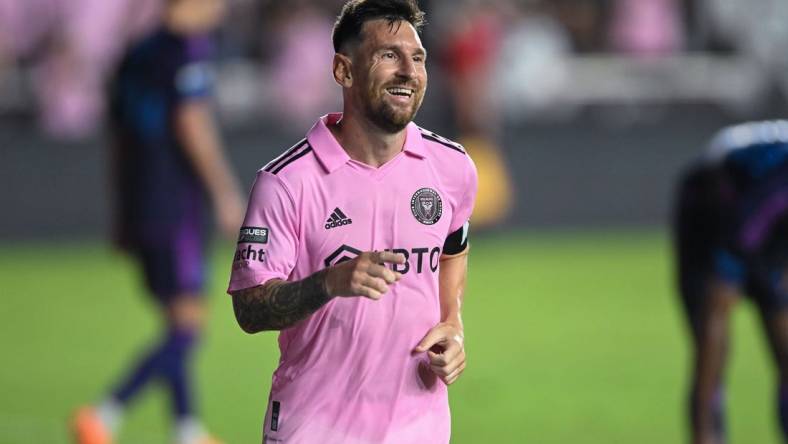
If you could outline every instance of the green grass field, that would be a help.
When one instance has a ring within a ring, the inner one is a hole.
[[[684,326],[671,282],[670,252],[667,238],[658,232],[588,233],[493,236],[474,241],[464,314],[469,364],[464,376],[450,390],[453,418],[453,443],[684,443],[684,390],[689,358]],[[157,336],[157,321],[131,262],[99,244],[5,245],[0,249],[0,346],[4,357],[0,366],[0,443],[68,443],[66,420],[72,407],[97,399],[146,343]],[[212,317],[197,361],[202,413],[211,429],[230,444],[259,442],[270,377],[278,358],[274,333],[247,336],[235,324],[229,299],[224,293],[232,246],[215,248],[211,297]],[[773,372],[754,312],[747,304],[736,312],[729,394],[731,444],[779,443],[773,409]],[[122,444],[169,443],[167,397],[157,389],[146,392],[130,412],[119,439]]]

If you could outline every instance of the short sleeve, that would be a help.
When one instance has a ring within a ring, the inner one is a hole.
[[[215,73],[211,62],[213,50],[211,41],[207,38],[195,38],[185,41],[181,61],[177,64],[174,81],[174,87],[177,99],[181,101],[204,98],[211,95],[213,90]]]
[[[240,230],[238,241],[233,261],[228,293],[260,285],[271,279],[287,279],[295,266],[298,243],[298,224],[294,202],[284,183],[276,176],[260,170],[253,185],[243,225]]]
[[[475,165],[471,159],[467,156],[467,165],[465,175],[465,183],[462,195],[455,208],[450,227],[449,233],[453,233],[459,230],[470,218],[474,207],[478,185],[478,177]]]

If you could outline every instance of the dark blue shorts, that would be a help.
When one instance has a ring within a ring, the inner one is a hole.
[[[205,282],[205,244],[202,233],[197,224],[185,226],[175,232],[171,238],[153,242],[145,242],[134,246],[134,254],[140,262],[148,289],[157,300],[166,305],[175,298],[181,296],[200,297],[203,293]]]
[[[685,174],[676,193],[677,197],[674,208],[673,231],[677,265],[676,269],[680,296],[686,312],[693,327],[699,322],[705,305],[706,289],[710,280],[716,276],[729,280],[720,269],[719,262],[720,254],[728,243],[729,233],[736,216],[735,206],[719,198],[715,183],[708,171],[701,168],[694,168]],[[741,260],[741,270],[735,284],[763,310],[772,311],[788,308],[788,292],[782,291],[778,285],[783,262],[759,253]],[[775,237],[785,237],[781,231],[775,231]]]

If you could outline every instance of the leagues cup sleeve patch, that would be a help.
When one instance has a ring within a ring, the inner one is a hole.
[[[421,223],[427,225],[432,225],[439,221],[442,214],[442,200],[439,194],[434,190],[430,188],[421,188],[413,194],[411,201],[411,208],[413,216]]]
[[[256,227],[246,226],[248,227],[241,227],[238,242],[239,244],[244,243],[253,243],[264,244],[268,243],[269,229],[264,227]]]

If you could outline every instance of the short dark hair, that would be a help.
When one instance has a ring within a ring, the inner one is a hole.
[[[346,43],[353,41],[360,41],[362,29],[365,22],[380,19],[385,19],[392,25],[400,21],[405,21],[409,23],[419,32],[426,22],[424,13],[420,9],[415,0],[350,0],[344,6],[334,25],[332,36],[333,45],[335,52],[339,53]]]

